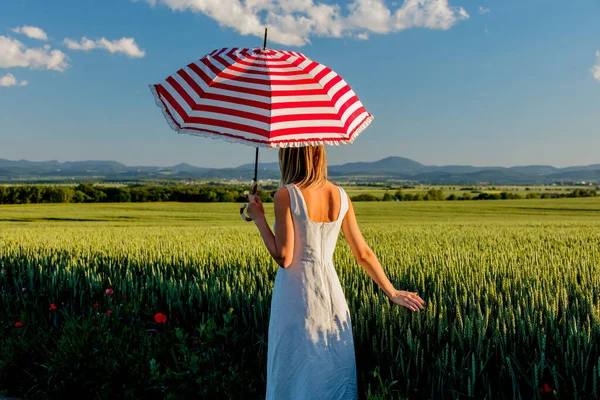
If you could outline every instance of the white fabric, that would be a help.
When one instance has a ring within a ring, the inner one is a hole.
[[[289,192],[294,230],[294,252],[292,264],[286,268],[279,268],[276,275],[272,298],[268,337],[267,381],[266,400],[358,400],[356,362],[350,315],[345,296],[332,260],[342,221],[348,209],[348,201],[344,191],[340,186],[341,206],[337,220],[332,222],[314,222],[309,220],[306,204],[300,191],[294,184],[286,185]]]

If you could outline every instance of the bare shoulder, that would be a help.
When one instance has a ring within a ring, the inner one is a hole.
[[[278,189],[274,196],[274,201],[279,205],[283,205],[288,204],[289,206],[290,201],[289,190],[285,187],[281,187],[283,188]]]
[[[335,191],[337,191],[339,186],[328,180],[327,180],[323,188],[329,192],[332,193]]]

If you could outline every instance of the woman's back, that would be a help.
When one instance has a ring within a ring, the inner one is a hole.
[[[343,201],[339,187],[328,181],[325,186],[317,188],[298,188],[300,191],[306,203],[309,219],[314,222],[332,222],[336,220],[340,212]]]
[[[294,253],[291,265],[278,269],[273,290],[268,338],[267,385],[267,400],[358,399],[354,347],[350,314],[343,290],[333,263],[333,254],[344,217],[348,209],[347,196],[342,188],[329,183],[318,189],[301,189],[293,183],[285,185],[289,193],[292,218],[294,229]]]

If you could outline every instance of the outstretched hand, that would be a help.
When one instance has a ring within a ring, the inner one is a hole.
[[[424,309],[425,301],[418,296],[416,292],[412,292],[396,290],[388,297],[395,303],[411,310],[414,312],[419,311]]]
[[[259,219],[264,218],[264,208],[262,202],[258,194],[249,194],[248,197],[249,201],[248,205],[246,209],[247,214],[255,221]]]

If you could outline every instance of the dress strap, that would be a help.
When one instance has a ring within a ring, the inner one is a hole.
[[[307,215],[307,210],[301,193],[297,187],[292,183],[284,185],[288,190],[290,197],[290,207],[293,215],[299,216],[303,213]]]
[[[341,186],[337,186],[340,192],[341,198],[341,202],[339,215],[337,221],[338,222],[342,221],[344,218],[349,208],[347,195],[343,188]]]

